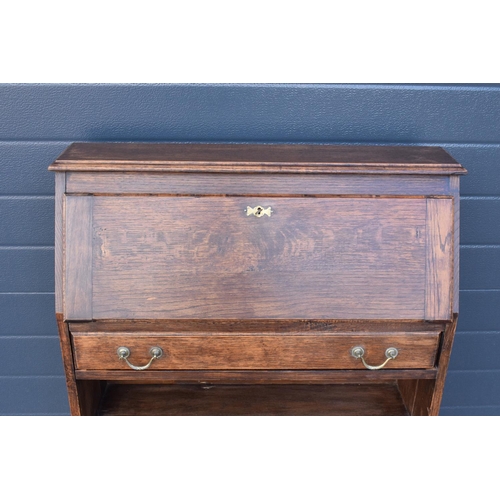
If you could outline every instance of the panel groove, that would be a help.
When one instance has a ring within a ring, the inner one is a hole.
[[[58,337],[57,335],[45,336],[47,335],[39,336],[30,336],[10,335],[0,335],[0,339],[17,340],[21,339],[26,340],[26,339],[30,340],[41,339],[57,339]]]
[[[453,369],[449,369],[447,374],[456,373],[500,373],[500,369],[465,369],[459,370]]]
[[[498,201],[500,200],[500,196],[461,196],[461,200],[471,200],[475,201],[479,200],[484,201]]]
[[[500,411],[500,406],[498,405],[467,405],[453,406],[447,405],[449,406],[441,406],[441,410],[452,409],[459,409],[484,408],[484,409],[489,408],[499,409]]]
[[[0,379],[53,379],[65,379],[65,375],[0,375]]]
[[[133,140],[137,141],[174,140],[208,141],[327,142],[329,138],[336,137],[338,142],[436,142],[499,143],[498,111],[500,92],[494,87],[452,87],[420,86],[402,87],[387,85],[360,86],[300,85],[261,85],[253,86],[187,85],[110,85],[102,86],[90,85],[0,86],[0,98],[6,103],[3,121],[0,125],[0,137],[4,140],[48,140],[64,142],[71,140]]]
[[[459,336],[463,334],[476,334],[480,333],[483,334],[500,334],[500,330],[483,331],[479,330],[464,330],[462,331],[458,331],[457,330],[456,335]]]
[[[480,249],[484,248],[485,249],[496,248],[500,248],[500,245],[498,244],[478,245],[470,244],[466,244],[462,245],[461,243],[460,248],[468,249],[469,248],[476,249]]]
[[[55,196],[49,195],[33,195],[29,194],[25,195],[16,195],[2,194],[4,195],[0,195],[0,200],[53,200]]]
[[[41,245],[25,245],[9,246],[5,245],[7,246],[0,246],[0,250],[52,250],[56,247],[53,246]]]
[[[274,144],[278,143],[285,144],[303,144],[326,145],[359,145],[376,146],[380,145],[387,146],[427,146],[434,147],[481,148],[500,148],[500,142],[452,142],[448,141],[442,142],[397,141],[397,142],[386,141],[312,141],[276,141],[272,142],[258,141],[261,144]],[[0,139],[0,146],[5,145],[17,146],[36,145],[61,145],[61,152],[72,143],[76,139],[59,140],[55,141],[47,140],[34,140],[30,139],[8,140],[4,140]],[[215,143],[221,141],[191,141],[187,138],[184,140],[173,141],[163,140],[149,141],[145,140],[142,142],[168,143],[172,142],[188,144],[195,144],[204,142],[209,143]],[[248,141],[242,140],[240,141],[225,141],[229,143],[248,144],[255,144],[257,141]],[[104,140],[92,139],[92,142],[107,142]],[[54,159],[59,155],[54,154]]]

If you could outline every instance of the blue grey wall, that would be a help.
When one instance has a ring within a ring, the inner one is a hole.
[[[306,142],[371,144],[439,145],[445,148],[468,169],[469,175],[462,179],[461,288],[459,329],[454,347],[441,413],[445,415],[500,415],[500,86],[295,85],[0,85],[0,414],[69,414],[54,315],[53,241],[54,237],[54,175],[46,170],[48,166],[72,141],[159,141]]]

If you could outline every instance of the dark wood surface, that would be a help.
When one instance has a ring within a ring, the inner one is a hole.
[[[71,415],[81,415],[80,406],[80,400],[77,387],[77,383],[75,377],[75,369],[70,335],[68,325],[64,320],[62,313],[56,313],[56,319],[62,356],[63,366],[65,374],[68,399]]]
[[[415,377],[408,379],[398,379],[397,384],[401,397],[406,408],[409,414],[412,415],[414,407],[416,394],[417,390],[417,386],[420,378]]]
[[[424,319],[426,239],[426,199],[372,198],[234,198],[94,197],[93,305],[93,315],[74,319],[139,318],[301,318]],[[245,215],[246,206],[272,207],[273,216],[259,218]]]
[[[417,369],[405,370],[390,369],[373,371],[368,370],[247,370],[163,370],[143,371],[139,372],[130,370],[127,366],[127,370],[75,370],[76,379],[83,380],[101,380],[124,381],[131,383],[188,383],[192,384],[203,383],[232,384],[341,384],[393,382],[415,379],[435,380],[437,371],[435,368],[422,370]]]
[[[412,195],[429,196],[450,195],[450,178],[446,176],[386,175],[359,175],[347,174],[341,175],[315,174],[317,175],[244,173],[236,175],[228,173],[194,173],[187,175],[179,173],[129,172],[67,172],[66,190],[68,194],[142,194],[187,195],[272,196],[340,195]]]
[[[55,238],[54,247],[55,260],[54,264],[55,278],[55,307],[56,313],[63,314],[64,310],[63,300],[64,278],[64,264],[65,240],[64,235],[65,229],[65,183],[66,173],[56,172],[55,177]]]
[[[183,414],[245,414],[244,401],[255,401],[249,414],[365,414],[438,415],[455,328],[458,305],[458,176],[466,171],[440,147],[357,147],[302,145],[73,144],[50,168],[59,172],[56,177],[56,304],[58,321],[72,415],[95,414],[100,400],[103,413]],[[150,346],[168,341],[168,355],[154,362],[151,371],[135,372],[116,356],[117,340],[132,349],[131,363],[145,364]],[[349,354],[354,339],[363,339],[367,363],[382,363],[386,347],[400,347],[400,356],[381,371],[368,371]],[[257,204],[274,209],[271,218],[246,217],[245,208]],[[169,383],[220,383],[213,397],[195,396],[212,391]],[[78,367],[76,371],[69,328],[74,336]],[[103,391],[106,379],[120,382]]]
[[[164,355],[153,362],[149,370],[241,370],[264,369],[273,370],[284,369],[315,370],[338,369],[366,369],[360,360],[352,357],[351,349],[359,345],[365,349],[365,361],[371,365],[380,365],[386,360],[385,351],[390,347],[398,348],[399,353],[396,359],[390,361],[385,369],[421,369],[434,367],[439,336],[436,332],[375,334],[371,333],[341,333],[317,336],[309,334],[301,335],[250,336],[240,335],[225,336],[211,335],[161,336],[106,334],[73,334],[76,368],[83,370],[114,370],[126,369],[128,365],[117,357],[117,349],[122,346],[129,347],[131,354],[128,361],[137,366],[145,365],[150,359],[150,348],[156,346],[163,349]]]
[[[101,405],[99,413],[106,416],[118,415],[195,416],[209,415],[220,416],[280,416],[293,415],[298,416],[319,415],[372,415],[387,416],[408,414],[395,384],[339,385],[309,385],[305,386],[295,385],[228,386],[140,385],[109,384]]]
[[[431,405],[433,394],[435,390],[435,379],[424,379],[420,377],[412,380],[410,379],[402,379],[398,380],[398,387],[404,403],[410,415],[415,416],[426,416],[435,415],[431,413]]]
[[[430,415],[438,415],[443,395],[444,386],[448,369],[449,363],[456,331],[458,318],[458,314],[453,314],[453,321],[447,325],[442,338],[442,343],[440,351],[438,366],[438,371],[434,390],[432,394],[432,399],[430,409]]]
[[[392,332],[443,332],[447,322],[435,322],[408,320],[404,321],[372,320],[368,321],[352,320],[306,320],[302,319],[288,320],[265,320],[261,319],[227,320],[194,319],[142,320],[119,320],[103,320],[76,322],[69,322],[70,332],[109,333],[131,334],[144,333],[151,335],[168,333],[169,335],[190,333],[207,335],[211,334],[222,335],[244,334],[249,335],[255,334],[262,335],[291,334],[297,333],[301,334],[312,332],[316,335],[327,334],[334,332],[379,332],[383,333]]]
[[[425,380],[421,377],[415,377],[415,380],[402,379],[398,381],[398,386],[406,406],[411,415],[420,416],[438,416],[443,394],[444,386],[457,324],[458,315],[454,313],[452,321],[446,325],[445,330],[441,336],[441,342],[438,354],[438,363],[436,375],[434,379],[430,378]]]
[[[93,196],[67,196],[65,200],[66,208],[65,253],[65,293],[64,297],[65,319],[77,320],[92,319],[92,247],[93,243],[92,220],[92,214]]]
[[[413,416],[437,416],[439,412],[432,408],[432,400],[436,390],[436,380],[424,380],[418,379],[415,393],[415,399],[410,414]]]
[[[247,144],[116,143],[74,143],[51,165],[50,170],[100,171],[184,171],[253,172],[257,171],[270,172],[299,172],[322,173],[344,172],[413,173],[420,174],[465,173],[464,169],[442,148],[436,147],[352,146],[323,145]]]
[[[75,367],[70,335],[67,323],[63,322],[63,315],[60,313],[56,313],[56,318],[58,329],[64,370],[65,374],[69,406],[71,415],[79,416],[90,415],[95,415],[102,396],[102,390],[105,384],[100,380],[77,380],[75,374]]]
[[[452,309],[454,240],[453,227],[453,199],[427,199],[426,264],[426,276],[425,319],[431,320],[440,319],[451,319]]]

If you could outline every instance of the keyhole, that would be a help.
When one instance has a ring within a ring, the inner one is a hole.
[[[259,207],[257,210],[257,215],[260,215],[262,211],[261,207],[260,209]]]

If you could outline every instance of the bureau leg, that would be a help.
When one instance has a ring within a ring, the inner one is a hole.
[[[444,387],[446,375],[448,368],[457,322],[457,314],[454,314],[452,322],[446,326],[443,337],[438,363],[436,379],[432,380],[417,379],[413,380],[398,380],[398,386],[401,396],[410,415],[415,416],[437,416],[439,413]]]
[[[458,314],[454,312],[452,322],[446,326],[443,336],[441,351],[439,358],[438,371],[436,378],[434,391],[430,409],[430,415],[438,416],[442,399],[445,381],[455,334],[457,325]]]
[[[73,352],[72,350],[69,329],[67,323],[63,322],[63,315],[57,312],[56,317],[58,329],[66,381],[71,416],[95,415],[97,411],[102,391],[102,385],[100,381],[77,381],[75,377]]]
[[[71,415],[81,415],[79,402],[78,399],[78,393],[74,370],[74,364],[69,332],[68,325],[63,320],[63,315],[59,313],[56,313],[56,318],[58,329],[61,349],[64,369],[66,378],[66,383],[67,387],[70,410]]]

